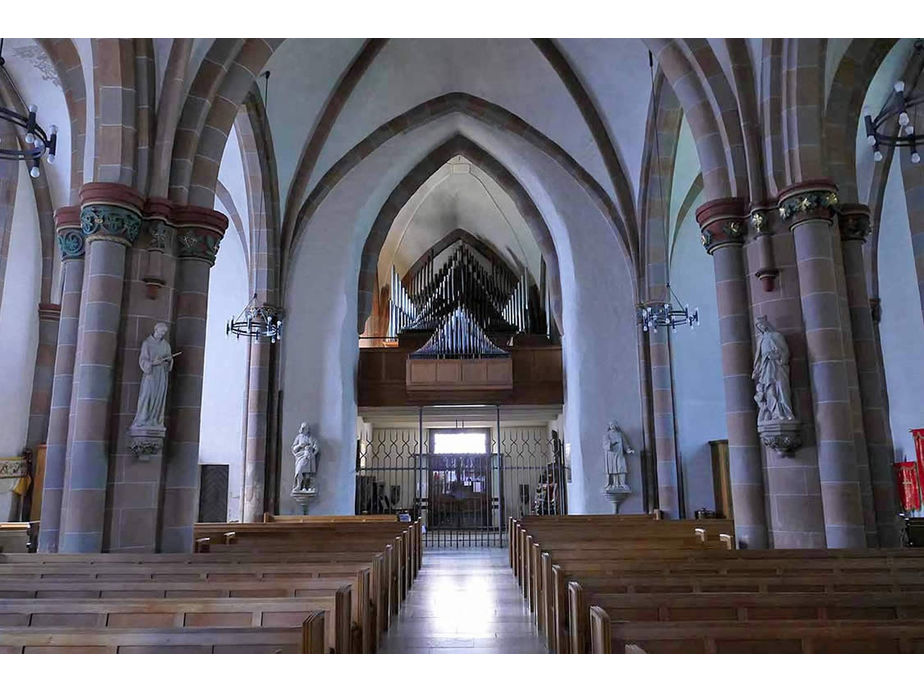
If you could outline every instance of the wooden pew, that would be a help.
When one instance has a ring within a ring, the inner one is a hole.
[[[545,570],[551,565],[550,591],[551,603],[546,606],[548,623],[553,624],[553,630],[547,633],[548,642],[555,651],[566,651],[574,636],[575,621],[582,628],[587,614],[583,607],[576,617],[574,610],[575,600],[566,593],[568,583],[576,580],[587,593],[650,593],[665,594],[733,592],[778,594],[807,592],[822,593],[869,591],[907,592],[924,589],[924,584],[917,558],[913,557],[904,564],[897,555],[892,562],[884,562],[876,569],[864,559],[858,559],[866,566],[861,570],[833,570],[822,565],[816,570],[811,569],[812,560],[830,563],[830,559],[808,559],[800,566],[791,559],[728,559],[729,563],[750,566],[730,574],[721,564],[725,561],[705,558],[692,564],[676,564],[674,572],[660,573],[643,570],[633,576],[618,563],[571,563],[566,569],[548,559],[542,564]],[[688,573],[682,569],[688,565],[699,566]],[[849,563],[850,559],[841,558],[840,562]],[[788,573],[787,566],[795,568]]]
[[[175,654],[292,653],[320,654],[325,652],[324,637],[324,613],[312,613],[300,627],[280,628],[118,628],[96,629],[56,627],[40,628],[0,628],[0,653],[114,654],[169,653]]]
[[[35,550],[38,524],[37,522],[0,522],[0,554],[26,553]]]
[[[313,523],[329,523],[333,522],[350,523],[382,522],[393,523],[398,522],[396,515],[389,514],[375,515],[333,516],[303,515],[276,515],[269,513],[264,513],[263,518],[263,523],[276,522]]]
[[[102,555],[88,554],[83,562],[72,559],[10,564],[0,563],[0,594],[9,594],[9,580],[33,580],[36,586],[48,586],[63,582],[118,581],[128,590],[150,587],[150,582],[165,583],[200,581],[205,585],[215,582],[232,582],[239,585],[254,583],[267,579],[288,580],[307,588],[309,584],[328,589],[347,583],[354,590],[353,615],[354,625],[362,640],[362,651],[374,652],[388,621],[387,593],[382,583],[382,563],[356,562],[349,563],[299,562],[301,556],[277,556],[269,560],[260,560],[240,553],[241,562],[216,562],[174,563],[158,561],[143,563],[96,561]]]
[[[279,548],[293,544],[306,551],[346,549],[353,550],[375,549],[380,550],[387,544],[393,544],[399,573],[402,599],[418,571],[422,558],[420,521],[412,523],[345,523],[200,523],[195,526],[196,546],[198,551],[214,551],[219,544],[234,544],[252,547],[259,543],[265,547],[273,543]]]
[[[684,622],[695,621],[736,621],[757,622],[772,620],[835,621],[850,620],[874,621],[924,620],[924,592],[846,593],[819,594],[815,593],[738,593],[638,594],[589,592],[577,580],[568,583],[569,601],[569,652],[574,653],[591,652],[590,607],[602,608],[613,622],[630,621]]]
[[[366,652],[374,652],[383,632],[386,609],[381,592],[375,589],[369,564],[332,564],[326,566],[292,563],[261,563],[221,564],[217,566],[189,565],[102,564],[92,565],[68,562],[61,565],[42,565],[38,571],[23,570],[8,572],[10,566],[0,565],[0,595],[10,598],[23,596],[22,586],[26,585],[37,591],[33,596],[58,596],[99,584],[104,585],[102,597],[149,597],[162,593],[166,596],[196,594],[221,596],[222,592],[234,590],[234,595],[277,596],[281,586],[292,585],[301,596],[307,589],[316,595],[319,590],[333,590],[344,585],[348,586],[354,596],[351,600],[352,631],[359,644],[356,649]]]
[[[914,620],[894,622],[884,621],[808,621],[713,622],[703,621],[662,623],[654,622],[612,622],[604,609],[592,607],[590,612],[591,626],[591,653],[624,653],[627,644],[634,644],[650,653],[924,653],[924,621]]]
[[[575,548],[576,543],[589,541],[593,544],[582,548],[593,549],[603,548],[600,543],[619,541],[621,548],[633,543],[640,548],[644,544],[670,542],[675,538],[682,538],[684,543],[693,543],[698,540],[707,545],[719,545],[729,549],[734,548],[730,522],[724,520],[666,521],[653,521],[644,516],[640,519],[613,520],[609,517],[619,518],[624,516],[597,516],[605,518],[595,525],[583,519],[575,526],[560,526],[547,520],[539,523],[532,522],[535,518],[512,520],[512,529],[516,529],[511,557],[514,562],[514,572],[527,595],[530,543],[539,543],[547,551],[554,545]]]
[[[97,629],[120,628],[136,629],[145,628],[300,628],[313,613],[322,613],[326,625],[322,640],[324,652],[345,654],[351,652],[350,607],[350,588],[345,586],[323,596],[291,598],[229,598],[138,599],[0,599],[0,634],[7,633],[9,628],[88,628]]]

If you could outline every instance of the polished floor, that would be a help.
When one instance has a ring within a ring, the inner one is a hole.
[[[399,615],[387,633],[380,652],[390,654],[532,654],[546,652],[508,563],[507,548],[470,548],[466,549],[426,549],[420,572]]]

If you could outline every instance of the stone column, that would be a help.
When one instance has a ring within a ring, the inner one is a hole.
[[[177,238],[176,297],[174,351],[183,353],[176,360],[171,376],[162,509],[160,523],[160,549],[165,552],[189,552],[193,546],[193,525],[197,519],[199,480],[199,436],[209,280],[209,274],[228,223],[227,218],[215,211],[196,207],[176,209],[174,216]]]
[[[777,202],[752,205],[749,226],[755,233],[750,237],[745,249],[750,273],[752,326],[759,316],[766,316],[777,331],[783,335],[790,350],[790,382],[794,414],[800,423],[799,436],[802,445],[787,447],[784,428],[779,438],[769,430],[763,440],[764,474],[770,541],[772,548],[824,548],[826,544],[821,492],[815,443],[811,383],[802,315],[798,273],[793,238],[779,216]]]
[[[744,200],[736,197],[707,202],[696,211],[696,219],[702,231],[702,243],[714,260],[729,450],[729,458],[735,528],[739,545],[744,548],[768,548],[768,539],[761,451],[757,428],[757,413],[751,376],[753,355],[747,276],[742,247],[744,242],[746,213]]]
[[[862,246],[870,232],[870,210],[866,205],[844,204],[840,206],[838,223],[841,235],[843,261],[862,411],[862,420],[868,454],[868,465],[879,545],[888,547],[899,546],[899,531],[896,522],[897,501],[892,466],[892,444],[887,412],[883,400],[883,387],[873,314],[870,308]]]
[[[127,259],[118,362],[116,377],[116,394],[111,409],[112,443],[106,517],[107,533],[106,550],[110,552],[155,552],[158,538],[164,459],[163,454],[165,430],[154,428],[135,430],[133,426],[143,374],[139,365],[141,347],[159,321],[171,328],[173,323],[174,246],[175,234],[171,221],[173,205],[163,198],[149,198],[145,204],[141,232]]]
[[[780,217],[789,227],[794,237],[802,307],[811,377],[818,462],[827,547],[832,548],[861,548],[867,546],[849,390],[849,361],[846,344],[850,339],[850,325],[843,322],[838,291],[834,232],[832,225],[834,210],[838,202],[834,185],[828,181],[808,181],[780,192]]]
[[[672,370],[669,328],[663,328],[655,332],[651,329],[649,341],[650,346],[653,420],[655,436],[655,446],[658,495],[658,506],[669,520],[680,518],[680,505],[679,480],[677,474],[677,457],[672,386]]]
[[[34,371],[26,445],[34,451],[40,445],[46,442],[48,429],[54,371],[55,356],[61,307],[57,304],[40,303],[38,309],[39,329],[37,350]]]
[[[60,527],[69,417],[77,342],[78,326],[83,279],[85,242],[80,226],[80,209],[76,207],[65,207],[56,211],[55,216],[57,240],[62,259],[61,272],[61,299],[46,445],[46,457],[38,551],[43,552],[56,552],[58,548],[58,532]]]
[[[68,435],[67,465],[59,548],[60,552],[100,552],[103,547],[105,505],[109,467],[110,407],[112,398],[122,301],[126,250],[134,243],[140,229],[142,199],[134,190],[120,184],[87,183],[80,190],[82,231],[87,242],[85,275],[80,310],[77,358],[75,365],[75,388],[72,399],[73,418]]]
[[[261,522],[265,499],[266,447],[268,405],[269,367],[271,343],[253,340],[250,344],[246,432],[246,452],[244,472],[244,522]]]

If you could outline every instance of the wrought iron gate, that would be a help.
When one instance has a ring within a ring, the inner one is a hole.
[[[518,426],[463,429],[489,432],[491,452],[483,454],[438,454],[430,452],[430,432],[440,429],[425,429],[422,424],[415,428],[377,428],[359,438],[357,448],[355,514],[407,513],[414,519],[422,519],[425,530],[425,547],[506,546],[506,523],[509,516],[567,513],[567,484],[562,441],[554,431],[550,434],[545,427]]]

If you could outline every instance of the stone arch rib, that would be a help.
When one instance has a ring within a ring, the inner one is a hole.
[[[719,63],[707,42],[689,42],[671,39],[651,39],[646,40],[678,99],[694,135],[705,188],[710,199],[726,198],[747,194],[747,174],[737,104]]]
[[[80,56],[72,40],[68,38],[59,39],[35,39],[51,60],[62,86],[70,123],[71,141],[71,167],[69,203],[73,205],[79,202],[78,194],[83,181],[83,171],[86,135],[86,89]]]
[[[296,217],[293,235],[283,247],[287,256],[297,244],[300,233],[320,204],[341,179],[365,158],[393,137],[406,134],[423,125],[450,114],[463,113],[491,126],[520,137],[556,161],[584,188],[606,219],[610,221],[628,257],[632,258],[626,226],[615,205],[597,181],[560,146],[518,117],[495,104],[465,93],[454,92],[430,99],[382,125],[349,151],[327,171],[302,204]]]

